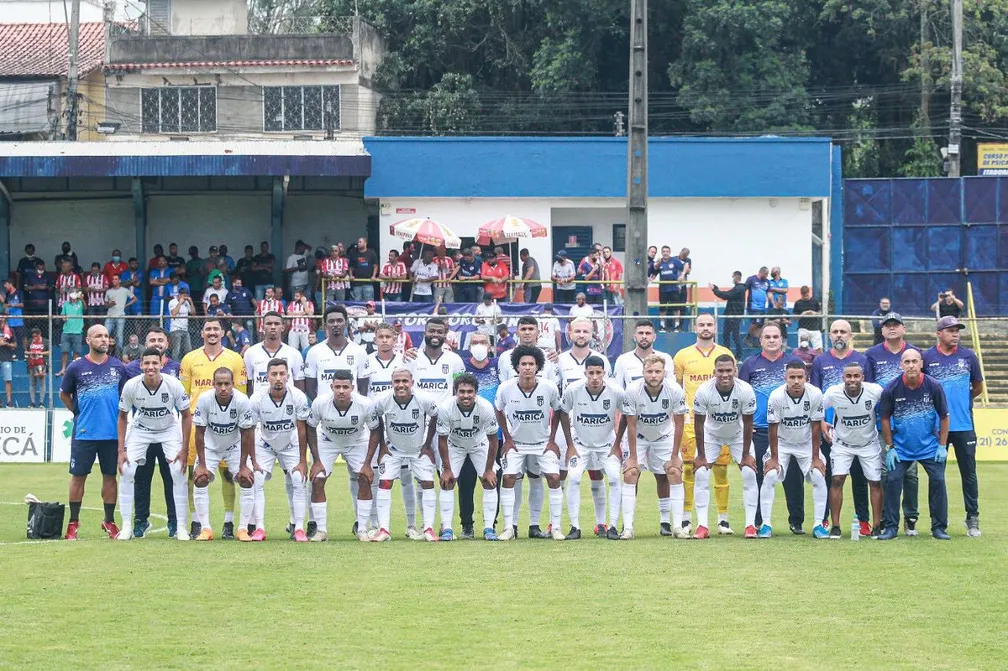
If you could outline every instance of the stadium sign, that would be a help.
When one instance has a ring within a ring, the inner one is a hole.
[[[1008,143],[979,143],[977,153],[977,174],[981,176],[1008,176]]]
[[[8,409],[0,411],[0,463],[41,463],[45,461],[46,410],[30,410]]]
[[[51,427],[51,454],[50,461],[54,463],[70,463],[70,450],[73,428],[73,416],[71,412],[63,408],[54,408]]]

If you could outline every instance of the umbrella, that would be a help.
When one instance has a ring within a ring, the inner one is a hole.
[[[449,248],[457,249],[461,247],[461,239],[447,227],[428,218],[413,218],[398,222],[390,226],[390,234],[398,238],[417,242],[437,247],[442,246]]]
[[[497,243],[511,241],[520,238],[543,238],[548,236],[546,227],[530,219],[506,214],[504,217],[488,222],[479,228],[479,237],[490,239]]]

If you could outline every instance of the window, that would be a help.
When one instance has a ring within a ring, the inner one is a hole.
[[[215,132],[217,128],[217,92],[215,87],[209,86],[198,87],[168,87],[141,89],[142,129],[144,133],[202,133]]]
[[[612,252],[626,252],[626,224],[612,224]]]
[[[300,131],[323,131],[327,129],[327,122],[331,116],[332,128],[337,131],[340,127],[340,86],[290,86],[288,87],[263,87],[263,104],[264,116],[263,127],[265,132]]]

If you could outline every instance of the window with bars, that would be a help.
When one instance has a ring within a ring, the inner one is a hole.
[[[337,131],[340,127],[340,86],[287,86],[285,87],[263,87],[264,132],[300,131],[323,131],[327,129],[330,116],[332,128]]]
[[[142,89],[141,96],[142,129],[144,133],[208,133],[217,131],[217,87],[207,86],[198,87],[166,87]]]
[[[617,252],[626,252],[626,224],[612,224],[612,251]]]

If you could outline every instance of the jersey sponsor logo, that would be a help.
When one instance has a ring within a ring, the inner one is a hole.
[[[577,416],[577,421],[582,425],[588,427],[600,427],[605,426],[612,421],[609,415],[605,414],[589,414],[579,413]]]
[[[220,423],[213,423],[209,423],[207,428],[213,433],[221,435],[231,434],[235,428],[235,424],[231,423],[224,424]]]
[[[540,410],[516,410],[512,412],[512,416],[516,422],[528,423],[541,422],[544,418],[544,413]]]
[[[701,374],[688,374],[685,381],[691,382],[692,383],[701,384],[713,378],[713,375]]]
[[[272,433],[276,433],[286,431],[290,431],[294,429],[294,422],[288,419],[286,420],[281,420],[271,421],[267,420],[262,422],[262,427],[266,430]]]
[[[340,437],[353,435],[359,432],[356,427],[340,427],[326,426],[324,431],[329,435]]]
[[[448,390],[448,383],[443,379],[422,378],[416,384],[417,388],[427,391],[435,390],[439,391]]]
[[[384,382],[375,382],[373,379],[370,384],[370,390],[371,394],[377,394],[388,390],[392,388],[391,382],[386,383]]]
[[[809,423],[808,416],[806,415],[795,417],[787,417],[781,419],[781,423],[784,427],[791,428],[801,428]]]
[[[738,421],[739,417],[739,413],[736,411],[731,412],[716,412],[709,415],[710,418],[719,423],[726,424]]]
[[[418,423],[414,422],[390,422],[389,425],[390,430],[402,434],[412,434],[417,432],[420,428]],[[414,409],[415,414],[419,412]]]
[[[153,418],[163,418],[172,415],[172,410],[168,408],[146,408],[142,407],[137,409],[137,414],[138,414],[144,417]]]
[[[462,439],[471,439],[476,437],[480,433],[480,429],[476,427],[470,429],[464,428],[459,428],[457,427],[453,429],[453,433],[457,436]]]
[[[856,416],[840,417],[841,424],[847,427],[856,428],[869,425],[873,421],[871,415],[860,415]]]
[[[646,425],[660,425],[668,420],[668,412],[662,413],[642,413],[638,415],[638,423]]]

